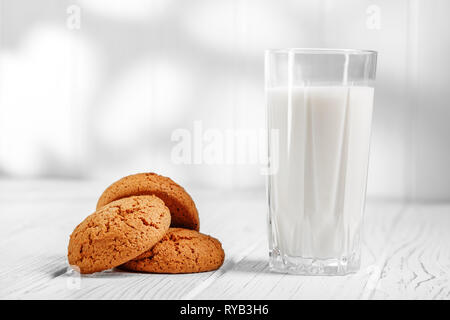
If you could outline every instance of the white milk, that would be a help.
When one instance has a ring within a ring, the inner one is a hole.
[[[274,88],[267,91],[269,129],[279,129],[278,141],[270,137],[269,146],[272,167],[278,167],[278,171],[269,176],[269,186],[270,216],[273,239],[271,245],[279,254],[294,257],[327,259],[332,258],[339,258],[351,255],[359,244],[359,231],[364,208],[374,88],[369,87],[319,86],[294,87],[288,96],[288,88]]]

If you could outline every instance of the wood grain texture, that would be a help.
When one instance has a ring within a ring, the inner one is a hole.
[[[372,297],[378,299],[450,299],[450,206],[446,204],[431,204],[423,205],[419,204],[409,208],[400,218],[386,247],[386,257],[377,288],[374,292]]]
[[[368,209],[365,226],[364,253],[361,271],[356,274],[339,277],[320,276],[314,277],[308,277],[293,275],[271,273],[268,268],[267,261],[267,242],[265,238],[263,242],[236,265],[231,272],[225,274],[207,289],[200,293],[196,298],[205,299],[211,298],[240,299],[351,299],[363,298],[369,295],[372,290],[371,282],[373,282],[374,274],[378,269],[377,264],[377,256],[380,256],[383,247],[385,230],[389,232],[390,224],[401,210],[402,206],[396,203],[389,204],[373,204]]]
[[[450,292],[450,204],[432,204],[410,205],[398,202],[368,201],[364,225],[363,261],[361,269],[357,274],[340,277],[308,277],[273,273],[268,270],[268,251],[266,229],[266,210],[264,190],[241,192],[206,190],[189,190],[197,204],[201,220],[201,231],[220,239],[227,255],[224,265],[218,271],[195,274],[166,275],[129,273],[111,270],[91,275],[80,275],[68,268],[66,255],[69,236],[75,226],[86,216],[94,211],[97,198],[108,182],[56,181],[0,181],[0,299],[7,299],[175,299],[404,299],[449,299]]]

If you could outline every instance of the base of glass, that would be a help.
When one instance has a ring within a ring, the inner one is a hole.
[[[269,264],[271,271],[283,273],[302,275],[344,275],[357,272],[360,267],[360,259],[358,254],[354,254],[338,258],[320,259],[313,258],[293,257],[281,254],[279,250],[275,249],[268,253],[270,254]]]

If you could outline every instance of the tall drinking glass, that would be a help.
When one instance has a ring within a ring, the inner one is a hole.
[[[283,49],[265,51],[265,79],[267,122],[269,133],[269,172],[267,182],[269,225],[270,268],[274,271],[310,275],[341,275],[357,271],[360,265],[361,227],[364,208],[367,176],[375,75],[377,54],[373,51],[330,49]]]

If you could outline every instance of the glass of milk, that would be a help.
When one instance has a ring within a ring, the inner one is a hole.
[[[364,210],[368,164],[377,52],[371,51],[336,49],[295,49],[266,50],[265,63],[265,81],[269,160],[267,184],[269,223],[270,266],[273,271],[309,275],[340,275],[356,272],[360,265],[362,215]]]

